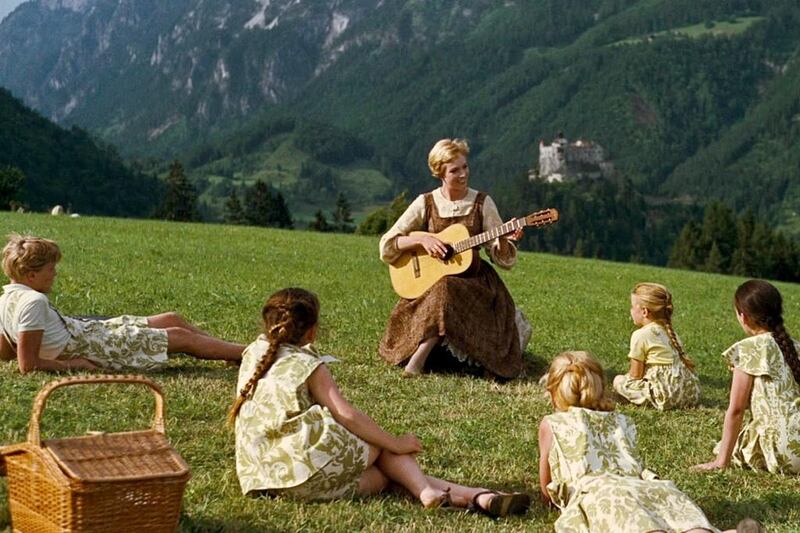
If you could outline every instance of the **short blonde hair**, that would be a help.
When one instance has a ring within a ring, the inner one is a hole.
[[[10,234],[7,242],[2,252],[2,264],[4,273],[11,279],[17,281],[22,280],[27,273],[38,271],[50,263],[57,263],[61,258],[61,253],[57,244],[51,240],[28,235]]]
[[[606,396],[605,382],[603,368],[590,352],[582,351],[569,351],[561,353],[553,359],[547,373],[546,388],[550,393],[556,410],[565,412],[570,406],[606,411],[614,410],[614,402]]]
[[[428,166],[434,177],[441,179],[444,173],[443,167],[460,156],[466,157],[469,153],[469,147],[466,141],[462,139],[440,139],[433,147],[429,153],[428,160]]]

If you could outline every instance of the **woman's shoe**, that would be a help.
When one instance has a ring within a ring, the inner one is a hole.
[[[488,490],[479,492],[473,496],[469,509],[495,518],[507,516],[511,514],[522,514],[526,512],[530,505],[530,495],[523,493],[500,493]],[[481,506],[478,502],[478,498],[484,494],[489,494],[493,495],[486,507]]]

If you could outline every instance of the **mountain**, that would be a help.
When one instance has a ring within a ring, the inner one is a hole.
[[[223,0],[30,0],[0,24],[0,83],[44,114],[64,124],[76,123],[118,146],[125,155],[191,158],[190,172],[212,197],[261,175],[298,199],[300,163],[286,169],[291,154],[320,163],[332,172],[351,171],[322,162],[297,147],[295,130],[279,132],[273,129],[283,116],[351,136],[354,146],[367,146],[370,157],[353,157],[356,170],[367,169],[381,186],[360,195],[361,208],[407,188],[414,192],[431,187],[424,159],[434,140],[447,136],[467,137],[472,143],[473,182],[516,201],[519,192],[510,185],[537,163],[539,139],[551,139],[557,132],[600,142],[622,176],[630,180],[646,198],[700,203],[720,197],[740,209],[750,206],[773,223],[800,233],[791,213],[800,200],[800,182],[796,173],[797,58],[800,47],[800,8],[795,0],[530,0],[486,1],[266,0],[235,2]],[[230,140],[247,138],[248,142],[232,150]],[[354,179],[348,193],[357,194],[362,189]]]
[[[161,187],[159,180],[127,166],[112,146],[95,140],[90,134],[79,128],[64,129],[30,109],[4,89],[0,89],[0,159],[0,168],[10,166],[18,168],[26,177],[19,200],[24,205],[36,210],[48,209],[57,203],[83,214],[142,217],[149,215],[158,200]]]

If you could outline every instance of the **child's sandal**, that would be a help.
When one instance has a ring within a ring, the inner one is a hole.
[[[473,497],[469,507],[470,510],[476,512],[495,518],[507,516],[511,514],[521,514],[526,512],[530,504],[530,496],[523,493],[499,493],[495,491],[487,490],[476,493]],[[484,494],[489,494],[494,495],[489,501],[487,508],[482,506],[478,503],[478,498]]]

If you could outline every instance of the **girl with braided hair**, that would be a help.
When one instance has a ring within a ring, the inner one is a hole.
[[[672,481],[658,479],[656,475],[642,466],[636,446],[636,427],[626,415],[614,412],[613,402],[606,397],[603,368],[590,353],[581,351],[563,352],[552,361],[544,383],[555,412],[544,417],[539,426],[539,470],[540,486],[545,503],[552,503],[562,511],[554,526],[557,532],[589,531],[600,533],[638,533],[644,531],[717,531],[708,521],[701,509],[676,487]]]
[[[673,304],[671,295],[665,286],[655,283],[638,283],[630,295],[631,305],[630,313],[633,321],[639,328],[631,335],[629,355],[630,367],[628,374],[616,376],[613,382],[614,391],[624,399],[636,405],[650,405],[659,410],[676,409],[696,406],[700,398],[700,382],[694,371],[694,363],[686,357],[682,344],[672,325]]]
[[[239,375],[237,398],[230,412],[229,421],[235,424],[237,473],[243,493],[247,495],[279,495],[303,501],[337,499],[357,494],[368,495],[384,491],[391,481],[407,489],[428,509],[448,504],[496,516],[526,512],[530,496],[520,493],[500,493],[480,488],[468,487],[424,475],[413,456],[423,450],[420,441],[411,433],[397,437],[383,430],[368,416],[351,405],[341,394],[324,362],[327,356],[320,356],[311,345],[316,337],[319,313],[319,301],[313,293],[299,288],[286,288],[270,296],[262,311],[265,333],[245,349]]]
[[[733,372],[729,403],[724,419],[722,439],[715,449],[717,456],[714,461],[696,466],[696,470],[713,470],[727,468],[730,464],[777,473],[800,474],[800,375],[800,361],[798,357],[798,343],[791,338],[784,325],[781,293],[771,284],[762,280],[749,280],[738,287],[734,299],[737,320],[748,337],[736,343],[722,353]],[[749,405],[752,417],[747,423],[742,420]]]

